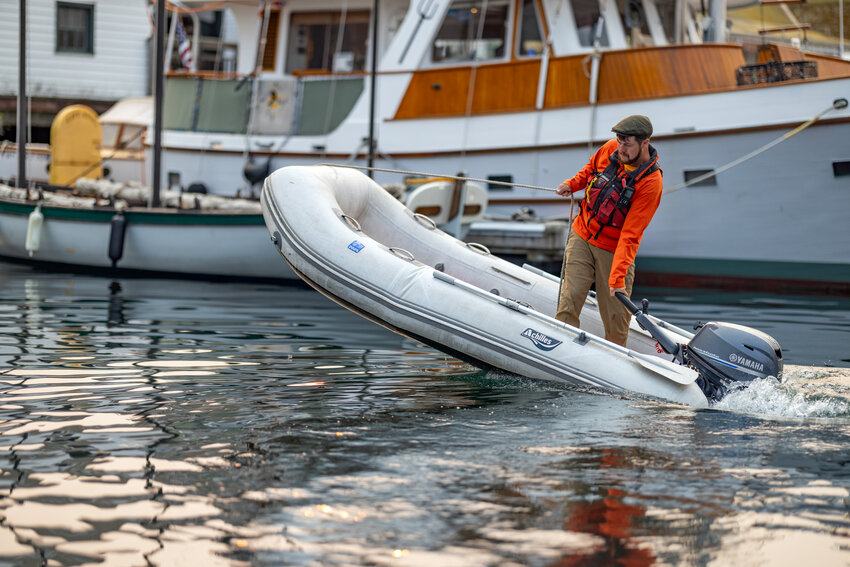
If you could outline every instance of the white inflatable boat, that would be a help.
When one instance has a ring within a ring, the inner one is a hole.
[[[664,353],[658,342],[633,320],[627,349],[602,339],[603,329],[593,297],[589,297],[582,314],[582,329],[554,320],[559,286],[555,277],[532,268],[518,266],[491,255],[485,247],[460,241],[436,228],[429,218],[410,211],[367,176],[354,169],[324,166],[293,166],[280,169],[266,179],[262,194],[263,214],[273,242],[288,264],[308,283],[343,306],[386,327],[483,368],[496,368],[530,378],[615,390],[623,390],[700,407],[708,405],[704,378],[680,352]],[[680,346],[693,340],[693,334],[635,311],[645,326],[660,325],[672,345]]]

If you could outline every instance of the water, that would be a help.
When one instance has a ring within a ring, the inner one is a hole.
[[[845,565],[850,563],[850,340],[850,305],[847,301],[694,294],[647,289],[653,312],[683,326],[714,317],[754,325],[774,335],[786,349],[787,379],[783,384],[767,381],[726,400],[720,409],[704,410],[552,386],[494,373],[486,374],[353,315],[305,288],[149,280],[120,280],[120,289],[105,279],[40,273],[4,265],[0,277],[0,565],[441,565]]]

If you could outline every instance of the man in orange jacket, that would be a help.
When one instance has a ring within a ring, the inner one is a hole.
[[[604,326],[606,339],[625,346],[631,314],[614,296],[615,291],[630,295],[634,279],[634,261],[644,231],[650,222],[660,202],[663,183],[656,150],[649,142],[652,131],[651,121],[646,116],[634,115],[624,119],[611,129],[618,137],[605,143],[576,175],[560,184],[556,192],[563,196],[585,189],[579,215],[573,223],[565,250],[563,275],[556,318],[575,327],[579,327],[579,315],[591,286],[595,281],[599,308]]]

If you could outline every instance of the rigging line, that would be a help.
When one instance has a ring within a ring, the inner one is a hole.
[[[607,25],[604,14],[607,8],[607,0],[603,0],[600,9],[600,15],[597,21],[592,45],[593,51],[583,61],[583,67],[586,61],[590,61],[590,73],[585,72],[589,79],[588,100],[590,108],[589,132],[587,150],[589,156],[593,155],[594,148],[593,146],[596,124],[599,82],[602,53],[601,48],[601,39]]]
[[[102,156],[100,160],[96,163],[91,165],[78,176],[78,178],[85,178],[85,176],[93,171],[98,167],[103,165],[104,162],[114,157],[121,150],[126,150],[128,145],[142,136],[145,132],[145,128],[141,128],[134,134],[125,140],[118,140],[118,144],[115,146],[110,154],[104,157]]]
[[[297,131],[300,118],[302,104],[303,90],[303,84],[300,80],[296,80],[294,91],[295,102],[294,102],[292,119],[290,121],[289,129],[286,134],[281,136],[281,140],[277,145],[272,147],[269,159],[279,153]]]
[[[464,176],[458,176],[401,170],[373,167],[346,164],[324,163],[320,163],[316,165],[374,171],[399,174],[450,179],[457,180],[478,182],[488,184],[534,189],[551,192],[556,192],[555,188],[546,187],[493,180],[482,179]]]
[[[256,107],[259,95],[260,85],[260,75],[264,67],[265,51],[269,27],[269,22],[271,10],[271,4],[268,0],[264,0],[262,11],[262,18],[258,30],[259,35],[254,67],[249,77],[250,81],[249,87],[250,91],[248,98],[248,115],[246,127],[245,144],[243,155],[243,160],[247,162],[250,158],[251,154],[252,128],[252,123],[255,119]]]
[[[552,47],[553,38],[551,29],[549,29],[544,45],[543,52],[540,59],[540,70],[538,76],[538,81],[535,105],[535,117],[534,142],[537,147],[533,153],[532,178],[533,183],[537,183],[539,178],[540,150],[540,145],[542,122],[542,111],[545,105],[545,100],[547,87],[549,63]],[[542,2],[540,5],[541,12],[537,12],[538,8],[536,2],[534,8],[539,16],[537,20],[538,27],[543,16],[542,9],[543,11]]]
[[[477,71],[480,64],[478,59],[479,55],[479,51],[482,47],[482,41],[488,6],[488,0],[483,0],[480,17],[478,23],[475,41],[472,56],[472,63],[470,71],[470,79],[468,85],[468,92],[465,113],[462,144],[460,158],[460,168],[463,169],[463,164],[465,159],[469,133],[469,123],[471,116],[474,98],[475,86],[477,78]],[[471,19],[470,27],[473,23]]]
[[[849,102],[844,97],[835,100],[831,106],[825,109],[814,117],[758,149],[700,177],[692,179],[686,183],[665,190],[664,193],[668,193],[690,185],[717,173],[727,170],[755,156],[804,130],[830,111],[847,108]],[[343,164],[325,163],[319,163],[318,165],[384,172],[398,174],[442,178],[478,182],[493,185],[500,185],[510,187],[518,187],[551,192],[555,192],[556,188],[510,182],[476,178],[465,176],[458,176],[373,167]],[[567,198],[574,200],[572,196]]]
[[[224,39],[223,34],[220,33],[217,40],[216,45],[216,49],[213,67],[213,72],[224,72],[222,61],[223,41]]]
[[[834,100],[831,106],[825,109],[807,121],[757,149],[730,162],[720,167],[676,186],[663,190],[663,194],[668,194],[678,190],[700,182],[714,176],[740,164],[768,150],[804,130],[813,124],[823,116],[831,111],[843,109],[848,106],[848,101],[844,98],[840,98]]]
[[[334,68],[334,59],[341,53],[343,45],[347,16],[348,4],[347,0],[343,0],[338,25],[335,50],[331,56],[329,64],[331,72],[331,80],[323,127],[324,141],[325,148],[327,148],[331,121],[338,78],[336,70]],[[329,26],[328,37],[328,42],[330,37],[330,30],[333,26]]]
[[[32,142],[32,125],[33,127],[32,112],[33,98],[30,90],[27,86],[24,90],[24,99],[26,104],[27,122],[26,141]],[[27,53],[26,70],[26,77],[33,77],[32,70],[32,57]],[[31,30],[32,29],[31,18],[27,18],[27,28],[26,32],[28,38]],[[26,142],[24,145],[24,152],[26,148]]]

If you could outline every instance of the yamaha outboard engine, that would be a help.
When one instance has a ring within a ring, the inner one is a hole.
[[[664,351],[674,356],[675,360],[696,370],[699,375],[697,383],[711,402],[722,398],[729,390],[744,387],[754,380],[771,376],[781,380],[783,367],[781,348],[774,338],[758,330],[732,323],[710,322],[703,325],[686,346],[675,343],[639,308],[624,294],[617,292],[616,296],[636,318],[639,324],[655,338]]]
[[[736,324],[717,322],[710,322],[703,325],[684,349],[684,362],[697,370],[700,375],[697,382],[701,387],[708,398],[718,400],[730,389],[747,385],[754,380],[771,376],[781,379],[783,367],[781,348],[774,338],[758,330]]]

